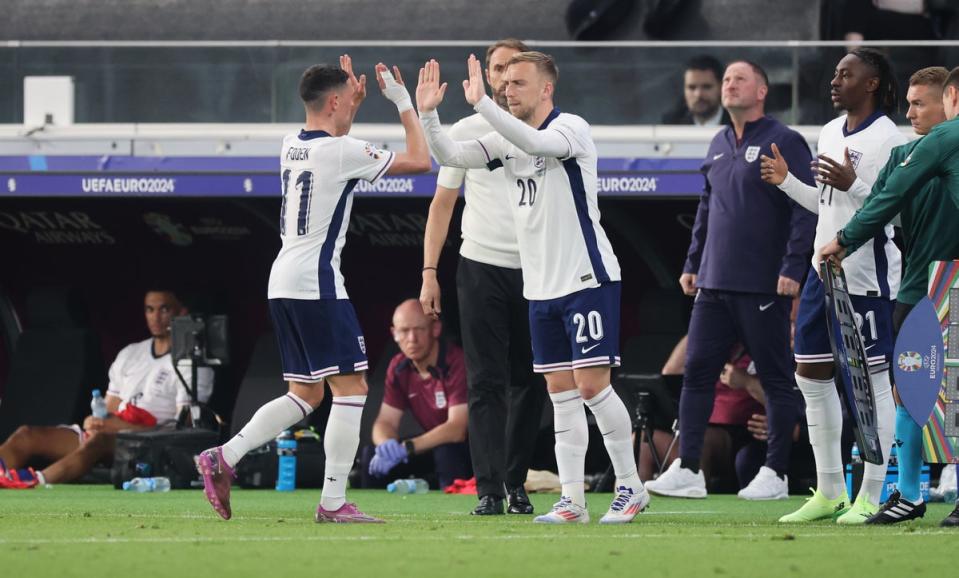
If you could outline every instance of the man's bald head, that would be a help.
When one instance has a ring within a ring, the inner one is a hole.
[[[433,350],[441,331],[441,326],[439,322],[434,320],[425,314],[419,301],[415,299],[408,299],[399,304],[393,314],[392,332],[394,339],[405,356],[416,362],[426,359]]]

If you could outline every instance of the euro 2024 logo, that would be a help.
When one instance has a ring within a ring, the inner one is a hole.
[[[920,353],[912,351],[901,352],[898,358],[898,366],[902,371],[909,372],[914,372],[919,370],[923,367],[924,363],[923,357]]]

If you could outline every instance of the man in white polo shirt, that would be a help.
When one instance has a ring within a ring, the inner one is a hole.
[[[462,242],[457,273],[457,288],[469,391],[469,441],[479,500],[473,515],[502,515],[504,496],[508,501],[508,514],[532,514],[533,508],[523,488],[536,440],[545,394],[543,380],[531,371],[532,357],[527,317],[528,305],[524,297],[521,264],[511,209],[504,199],[507,184],[502,167],[495,170],[441,167],[425,233],[423,280],[420,300],[426,313],[437,318],[441,311],[441,293],[436,269],[460,189],[465,184],[465,206],[462,221]],[[514,54],[529,50],[524,43],[515,39],[503,39],[491,45],[486,52],[486,74],[496,103],[506,110],[504,74],[509,60]],[[449,132],[454,140],[471,140],[492,132],[492,126],[478,113],[458,121]]]

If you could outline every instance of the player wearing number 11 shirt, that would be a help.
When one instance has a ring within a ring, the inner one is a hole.
[[[359,179],[373,182],[385,174],[424,173],[431,168],[427,146],[409,95],[395,66],[392,73],[383,63],[376,66],[376,78],[384,95],[396,105],[406,134],[407,152],[393,154],[348,136],[356,111],[366,95],[365,76],[355,77],[349,56],[342,56],[339,66],[317,65],[305,70],[298,89],[306,111],[306,125],[298,134],[286,137],[282,147],[280,227],[282,246],[271,271],[268,298],[282,361],[284,379],[289,382],[289,393],[262,406],[238,434],[222,446],[206,450],[196,457],[207,499],[222,518],[231,518],[230,487],[236,464],[248,451],[261,446],[310,414],[323,400],[325,380],[333,392],[332,408],[323,440],[326,460],[322,496],[314,517],[317,522],[360,523],[381,522],[345,500],[346,482],[358,448],[360,421],[367,394],[364,372],[367,368],[365,343],[339,269],[352,203],[352,192]]]
[[[584,461],[588,439],[584,402],[595,416],[616,474],[616,496],[601,523],[627,523],[646,507],[650,498],[638,477],[631,442],[631,422],[625,406],[610,385],[610,367],[619,365],[620,266],[600,222],[597,200],[597,153],[588,125],[581,117],[561,112],[552,105],[558,71],[552,57],[538,52],[521,52],[512,56],[505,73],[508,114],[485,94],[480,63],[473,55],[469,60],[469,79],[463,83],[467,100],[495,131],[475,140],[455,142],[443,132],[436,110],[445,93],[446,85],[439,82],[439,63],[430,60],[420,72],[417,100],[427,138],[441,165],[464,168],[504,168],[509,192],[505,199],[512,208],[523,272],[524,295],[528,300],[535,372],[544,373],[554,410],[555,448],[563,496],[550,512],[536,518],[535,522],[556,524],[589,522],[584,493]]]

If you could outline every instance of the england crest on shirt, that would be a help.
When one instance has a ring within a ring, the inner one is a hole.
[[[750,146],[746,148],[745,156],[745,160],[750,163],[754,162],[758,158],[760,150],[760,146]]]
[[[849,148],[847,148],[848,153],[853,169],[858,168],[858,166],[862,157],[862,152],[857,151]]]
[[[435,402],[437,409],[442,409],[446,407],[447,401],[445,396],[445,392],[441,389],[437,389],[435,392]]]

